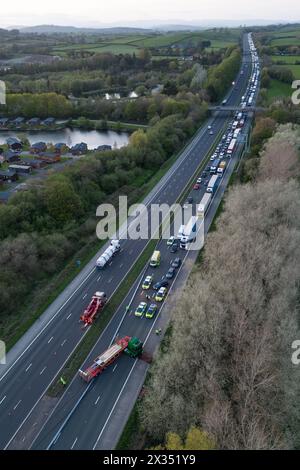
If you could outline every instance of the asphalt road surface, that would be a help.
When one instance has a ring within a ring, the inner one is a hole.
[[[97,289],[105,292],[110,297],[124,278],[146,246],[147,241],[122,240],[121,245],[122,251],[114,258],[112,264],[102,271],[91,270],[86,279],[54,315],[50,321],[0,379],[0,448],[7,448],[12,442],[15,435],[22,427],[47,389],[59,370],[79,343],[86,332],[78,322],[79,317]],[[115,366],[103,373],[92,386],[87,395],[88,400],[78,407],[71,419],[80,424],[80,437],[68,432],[69,423],[54,448],[92,448],[96,441],[102,421],[106,420],[114,403],[124,384],[133,365],[132,359],[122,356]],[[228,116],[219,115],[210,119],[183,153],[165,178],[163,186],[159,183],[157,192],[153,191],[151,203],[174,203],[178,198],[202,161],[221,130],[228,120]],[[121,320],[124,314],[124,304],[116,313],[96,345],[97,354],[105,350],[117,333],[138,335],[142,340],[146,338],[151,328],[151,320],[137,318],[132,314],[126,316],[120,326]],[[85,390],[86,384],[82,381],[75,379],[49,421],[34,446],[45,448],[74,404],[73,400]],[[251,70],[248,45],[246,43],[243,67],[244,73],[238,76],[236,83],[228,97],[228,105],[238,104],[245,90]],[[154,272],[157,277],[165,273],[171,258],[169,251],[163,248],[163,258],[160,268]],[[213,125],[214,135],[210,135],[207,125]],[[200,200],[201,192],[197,196]]]

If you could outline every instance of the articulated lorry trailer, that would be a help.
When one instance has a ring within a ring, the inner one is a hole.
[[[207,211],[210,204],[212,198],[212,194],[210,193],[205,193],[197,209],[197,213],[199,217],[200,218],[204,218],[205,214]]]
[[[110,365],[114,362],[124,353],[128,355],[133,358],[139,357],[143,352],[143,344],[138,338],[134,337],[125,336],[124,338],[119,339],[105,351],[99,356],[95,359],[92,365],[88,367],[85,371],[79,370],[79,376],[88,383],[94,378],[99,375]]]
[[[120,251],[120,244],[119,240],[112,240],[110,245],[104,252],[97,260],[96,262],[96,266],[99,270],[100,269],[104,268],[111,260],[115,254],[119,251]]]

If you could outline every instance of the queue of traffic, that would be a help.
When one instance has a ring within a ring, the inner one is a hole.
[[[260,73],[258,56],[250,33],[248,37],[252,61],[252,73],[245,94],[242,98],[241,109],[237,111],[234,117],[229,123],[225,132],[210,158],[208,165],[196,179],[193,185],[192,191],[183,205],[183,211],[190,209],[192,205],[196,206],[196,214],[191,217],[187,224],[180,227],[177,236],[173,235],[168,239],[166,248],[172,256],[179,250],[189,250],[190,245],[196,238],[197,233],[211,204],[215,194],[226,171],[230,160],[233,156],[238,146],[240,137],[247,118],[247,112],[243,110],[247,105],[251,105],[257,88]],[[157,314],[160,306],[167,297],[169,285],[175,277],[184,259],[179,257],[169,260],[164,274],[158,269],[160,279],[155,280],[155,268],[159,268],[161,264],[164,246],[160,243],[152,255],[149,265],[151,273],[147,273],[141,284],[141,294],[142,298],[133,310],[128,307],[128,314],[134,313],[135,317],[153,319]],[[80,319],[87,324],[91,324],[96,315],[104,306],[106,300],[105,293],[96,293],[91,303]],[[96,265],[98,269],[103,269],[120,250],[120,244],[118,240],[113,240],[110,245],[97,261]],[[205,188],[205,192],[201,200],[191,194]],[[207,129],[211,135],[215,132],[211,124]]]

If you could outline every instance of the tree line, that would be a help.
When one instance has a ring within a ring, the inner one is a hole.
[[[300,196],[299,182],[296,178],[299,170],[299,127],[286,126],[278,129],[261,154],[254,182],[241,185],[237,185],[227,194],[224,210],[218,219],[215,231],[208,235],[201,263],[194,270],[180,297],[173,293],[172,306],[172,327],[169,343],[155,359],[139,410],[142,426],[150,442],[156,445],[165,441],[165,436],[179,435],[178,444],[192,426],[198,427],[211,438],[218,449],[294,449],[300,447],[299,419],[300,369],[291,363],[292,342],[299,337]],[[258,128],[255,139],[261,138]]]
[[[96,239],[95,229],[97,222],[95,216],[97,205],[109,201],[115,204],[119,194],[126,194],[130,197],[139,197],[142,192],[142,187],[170,156],[179,151],[182,146],[193,134],[200,124],[192,115],[187,117],[177,114],[162,119],[146,131],[138,131],[132,134],[129,145],[123,148],[86,158],[43,180],[31,182],[27,191],[13,195],[7,204],[0,206],[0,287],[2,294],[0,298],[0,324],[3,340],[8,339],[28,317],[24,316],[23,307],[45,288],[51,280],[77,252],[89,243],[95,243]]]

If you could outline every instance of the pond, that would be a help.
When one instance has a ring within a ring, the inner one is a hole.
[[[113,147],[119,148],[127,145],[129,140],[129,134],[125,132],[105,131],[74,129],[65,128],[65,129],[57,131],[28,131],[24,132],[6,131],[0,132],[0,145],[5,144],[8,137],[19,137],[26,136],[31,144],[41,141],[54,144],[63,142],[70,147],[81,142],[85,142],[90,150],[94,149],[101,145],[110,145]]]

